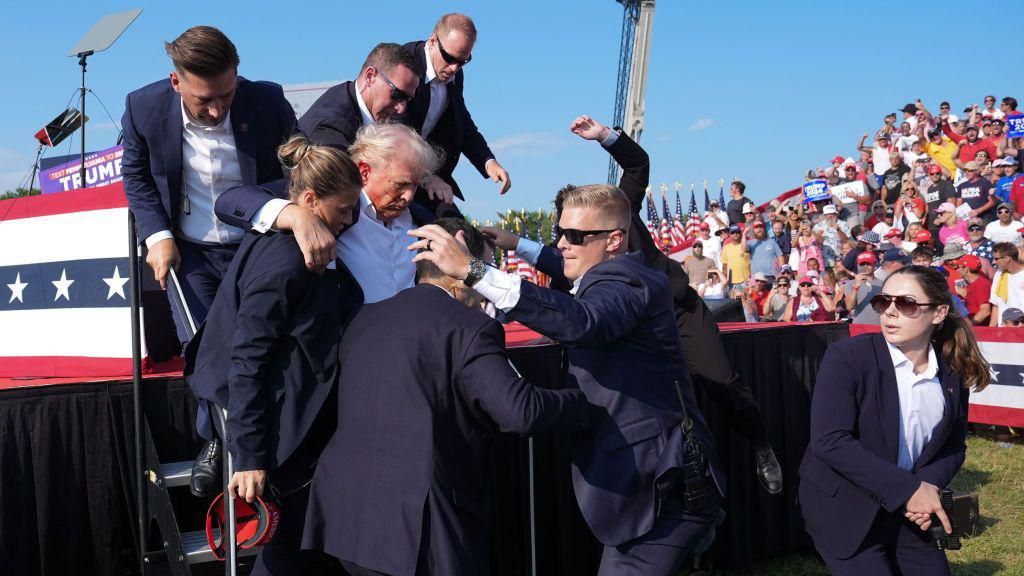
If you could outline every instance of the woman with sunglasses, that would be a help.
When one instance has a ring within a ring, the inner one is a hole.
[[[965,459],[969,389],[982,390],[990,380],[989,366],[982,356],[968,322],[955,311],[945,278],[935,269],[913,265],[892,273],[870,304],[880,315],[881,332],[854,337],[829,346],[819,370],[812,400],[810,442],[801,464],[799,496],[807,530],[833,575],[950,574],[945,553],[937,548],[928,531],[935,520],[949,533],[949,520],[941,506],[940,493],[958,472]]]
[[[835,304],[832,298],[823,292],[816,283],[816,279],[809,276],[802,276],[799,281],[797,297],[793,298],[782,317],[782,321],[786,322],[829,321],[834,320]]]
[[[967,222],[960,219],[956,212],[956,208],[951,202],[944,202],[936,210],[937,216],[933,223],[938,227],[938,236],[940,243],[944,246],[950,243],[966,244],[969,240],[969,235],[967,229]]]
[[[923,221],[928,206],[920,195],[918,186],[910,174],[905,174],[902,181],[901,188],[901,194],[895,205],[894,211],[896,227],[906,228],[911,223]]]

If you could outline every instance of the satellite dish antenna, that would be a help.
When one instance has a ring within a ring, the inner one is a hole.
[[[105,16],[93,26],[69,52],[67,56],[78,57],[81,68],[80,107],[81,115],[85,117],[86,76],[87,58],[95,53],[108,49],[141,13],[141,8]],[[81,163],[79,172],[82,189],[86,187],[86,173],[85,158],[86,154],[85,121],[81,125]]]

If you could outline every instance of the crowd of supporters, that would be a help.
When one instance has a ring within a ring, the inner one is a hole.
[[[711,200],[699,224],[698,236],[683,264],[695,288],[705,299],[732,298],[741,301],[747,321],[811,321],[841,319],[878,324],[878,314],[869,304],[889,273],[911,263],[937,267],[947,278],[957,308],[976,325],[1019,326],[1024,320],[1024,264],[1021,260],[1024,203],[1024,138],[1009,136],[1021,118],[1016,98],[985,96],[983,106],[970,105],[957,117],[945,101],[933,112],[919,99],[886,116],[869,144],[865,133],[852,156],[835,155],[827,168],[808,171],[806,181],[820,183],[813,198],[800,194],[784,200],[774,200],[760,211],[746,195],[741,181],[731,183],[728,202]]]

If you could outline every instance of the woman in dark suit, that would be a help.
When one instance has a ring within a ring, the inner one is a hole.
[[[262,549],[252,574],[299,574],[307,557],[298,551],[310,477],[320,452],[333,430],[335,403],[328,399],[336,385],[339,348],[343,327],[362,301],[362,291],[340,261],[321,276],[309,272],[295,238],[288,232],[249,233],[245,236],[221,284],[202,329],[189,348],[196,356],[185,365],[188,381],[199,400],[227,409],[226,430],[227,446],[234,460],[235,473],[229,480],[228,492],[249,502],[272,487],[283,512],[274,539]],[[357,168],[344,152],[325,146],[310,145],[303,136],[294,136],[279,148],[278,155],[288,170],[288,179],[265,185],[286,187],[292,203],[318,217],[336,236],[352,223],[362,181]]]
[[[945,554],[936,548],[927,531],[934,513],[949,533],[949,523],[938,498],[965,460],[969,389],[982,390],[991,377],[968,322],[956,313],[945,278],[934,269],[913,265],[891,274],[871,304],[880,314],[881,333],[854,337],[830,346],[819,370],[812,401],[810,443],[801,463],[799,497],[808,532],[834,575],[950,574]]]

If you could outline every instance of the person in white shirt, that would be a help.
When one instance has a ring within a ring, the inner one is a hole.
[[[699,226],[699,236],[703,246],[703,252],[704,256],[715,261],[715,268],[721,268],[721,261],[720,259],[722,246],[721,235],[713,235],[710,231],[710,227],[706,222],[702,222]]]
[[[161,287],[166,289],[168,271],[175,268],[187,304],[197,325],[203,321],[219,285],[245,231],[223,223],[214,215],[214,205],[220,194],[235,186],[260,184],[282,178],[283,172],[275,150],[295,130],[295,114],[277,84],[247,81],[236,74],[239,60],[235,46],[219,29],[197,25],[164,46],[174,65],[168,78],[129,93],[122,122],[124,133],[123,182],[130,209],[135,217],[139,235],[147,247],[146,259]],[[184,345],[188,340],[183,317],[172,299],[172,311],[180,341]]]
[[[1021,236],[1019,230],[1024,225],[1021,221],[1013,219],[1014,209],[1013,203],[1002,203],[997,206],[996,213],[998,219],[985,226],[984,237],[989,239],[995,243],[1007,242],[1012,243],[1017,243]]]
[[[710,234],[714,236],[718,230],[723,230],[728,228],[728,214],[722,209],[718,200],[711,199],[709,203],[709,209],[705,214],[703,222],[708,225]]]

